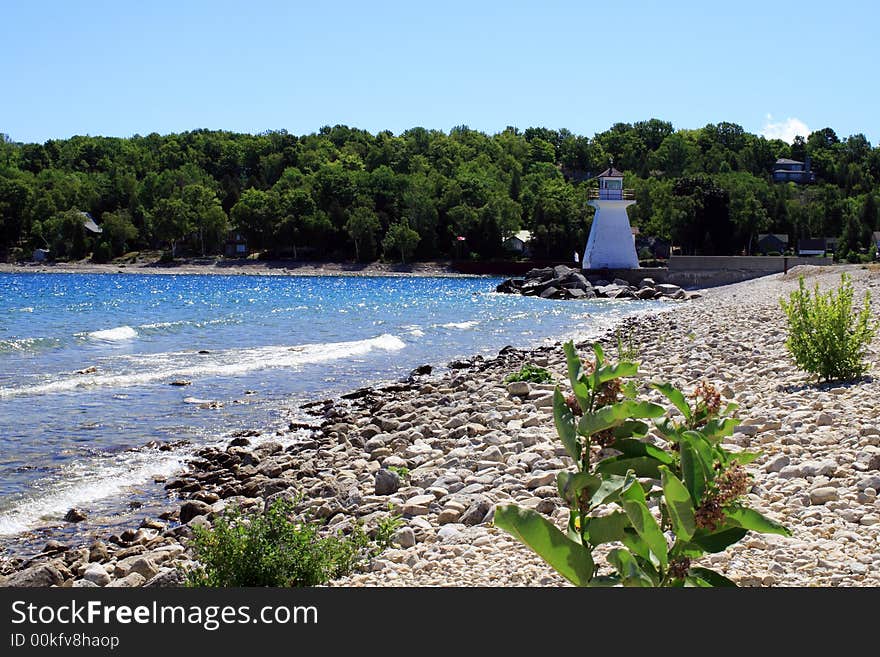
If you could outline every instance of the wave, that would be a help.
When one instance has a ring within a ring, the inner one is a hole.
[[[164,353],[130,356],[126,359],[139,369],[122,373],[104,374],[90,374],[70,376],[40,384],[15,388],[0,388],[0,398],[23,395],[56,393],[96,387],[109,387],[120,388],[148,384],[175,378],[209,376],[234,376],[257,370],[280,368],[293,368],[306,365],[365,355],[374,350],[397,351],[407,346],[398,336],[384,334],[377,337],[358,341],[309,344],[294,346],[273,346],[215,351],[208,354],[195,354],[191,352]]]
[[[87,333],[87,336],[93,339],[102,341],[113,342],[129,340],[136,338],[138,334],[136,330],[129,326],[114,327],[116,328],[95,331]]]
[[[480,321],[473,320],[468,321],[447,323],[436,325],[442,328],[467,330],[474,327],[478,325]]]
[[[164,452],[160,456],[153,452],[136,452],[107,459],[102,463],[80,463],[67,468],[62,481],[52,481],[50,491],[32,490],[13,502],[10,508],[4,509],[0,517],[0,535],[10,535],[19,533],[48,520],[59,521],[65,512],[72,507],[87,507],[95,501],[120,494],[130,487],[148,482],[153,475],[169,476],[183,467],[183,455]]]

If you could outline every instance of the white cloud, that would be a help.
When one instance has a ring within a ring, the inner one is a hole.
[[[806,124],[798,118],[790,117],[784,120],[774,121],[772,115],[768,113],[763,127],[761,133],[766,139],[780,139],[788,143],[792,143],[795,137],[799,135],[805,138],[810,134],[810,130]]]

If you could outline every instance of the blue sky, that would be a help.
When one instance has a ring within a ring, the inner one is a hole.
[[[41,141],[81,134],[123,136],[204,128],[252,132],[281,128],[300,135],[338,122],[376,132],[385,129],[398,133],[415,125],[445,130],[462,124],[491,133],[511,125],[562,128],[590,136],[617,121],[630,122],[655,117],[671,121],[678,128],[693,128],[724,120],[739,123],[747,130],[790,139],[794,134],[831,126],[841,137],[861,131],[874,145],[880,140],[877,29],[880,12],[872,2],[691,2],[558,2],[457,2],[322,2],[244,1],[0,0],[0,129],[17,141]]]

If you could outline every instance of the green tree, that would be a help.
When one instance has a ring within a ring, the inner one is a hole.
[[[413,253],[420,239],[418,233],[410,228],[405,219],[392,225],[389,229],[382,243],[383,248],[387,255],[396,250],[400,255],[401,262],[405,264],[406,258]]]
[[[371,209],[361,206],[354,209],[345,225],[345,230],[354,242],[356,259],[360,261],[362,249],[365,255],[373,253],[375,235],[380,230],[380,223],[376,214]]]

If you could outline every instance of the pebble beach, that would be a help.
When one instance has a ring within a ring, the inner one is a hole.
[[[389,514],[400,514],[403,523],[391,548],[333,586],[557,586],[566,584],[542,560],[491,524],[495,505],[511,502],[538,510],[563,526],[568,514],[554,487],[556,472],[571,465],[555,435],[552,418],[552,384],[504,384],[503,378],[527,362],[548,368],[564,389],[568,383],[561,345],[550,345],[530,350],[503,349],[497,357],[465,359],[432,374],[414,374],[409,381],[359,390],[338,398],[311,402],[302,409],[310,419],[289,426],[303,438],[285,447],[269,439],[252,446],[253,435],[238,435],[227,447],[205,447],[183,472],[165,482],[170,495],[168,511],[114,536],[82,545],[49,544],[35,559],[8,558],[0,567],[0,584],[11,586],[173,586],[182,583],[178,568],[189,560],[186,544],[194,525],[206,525],[228,505],[259,511],[275,497],[302,493],[301,509],[327,521],[329,529],[344,529],[359,520],[368,530]],[[752,534],[724,553],[705,557],[704,563],[744,586],[880,586],[880,400],[877,376],[880,349],[871,345],[869,375],[856,383],[818,385],[796,368],[785,348],[785,321],[778,300],[797,287],[799,274],[826,289],[839,284],[841,268],[811,267],[701,292],[701,298],[669,305],[666,311],[626,319],[618,329],[631,337],[641,363],[639,383],[646,396],[650,381],[668,381],[688,391],[701,381],[713,382],[727,400],[738,403],[741,424],[728,440],[730,449],[761,450],[762,456],[748,467],[753,479],[748,504],[791,529],[792,538]],[[873,291],[873,314],[880,317],[880,275],[868,269],[850,266],[859,305],[865,289]],[[617,354],[614,331],[602,338],[609,356]],[[586,341],[578,345],[584,355],[590,346]]]

